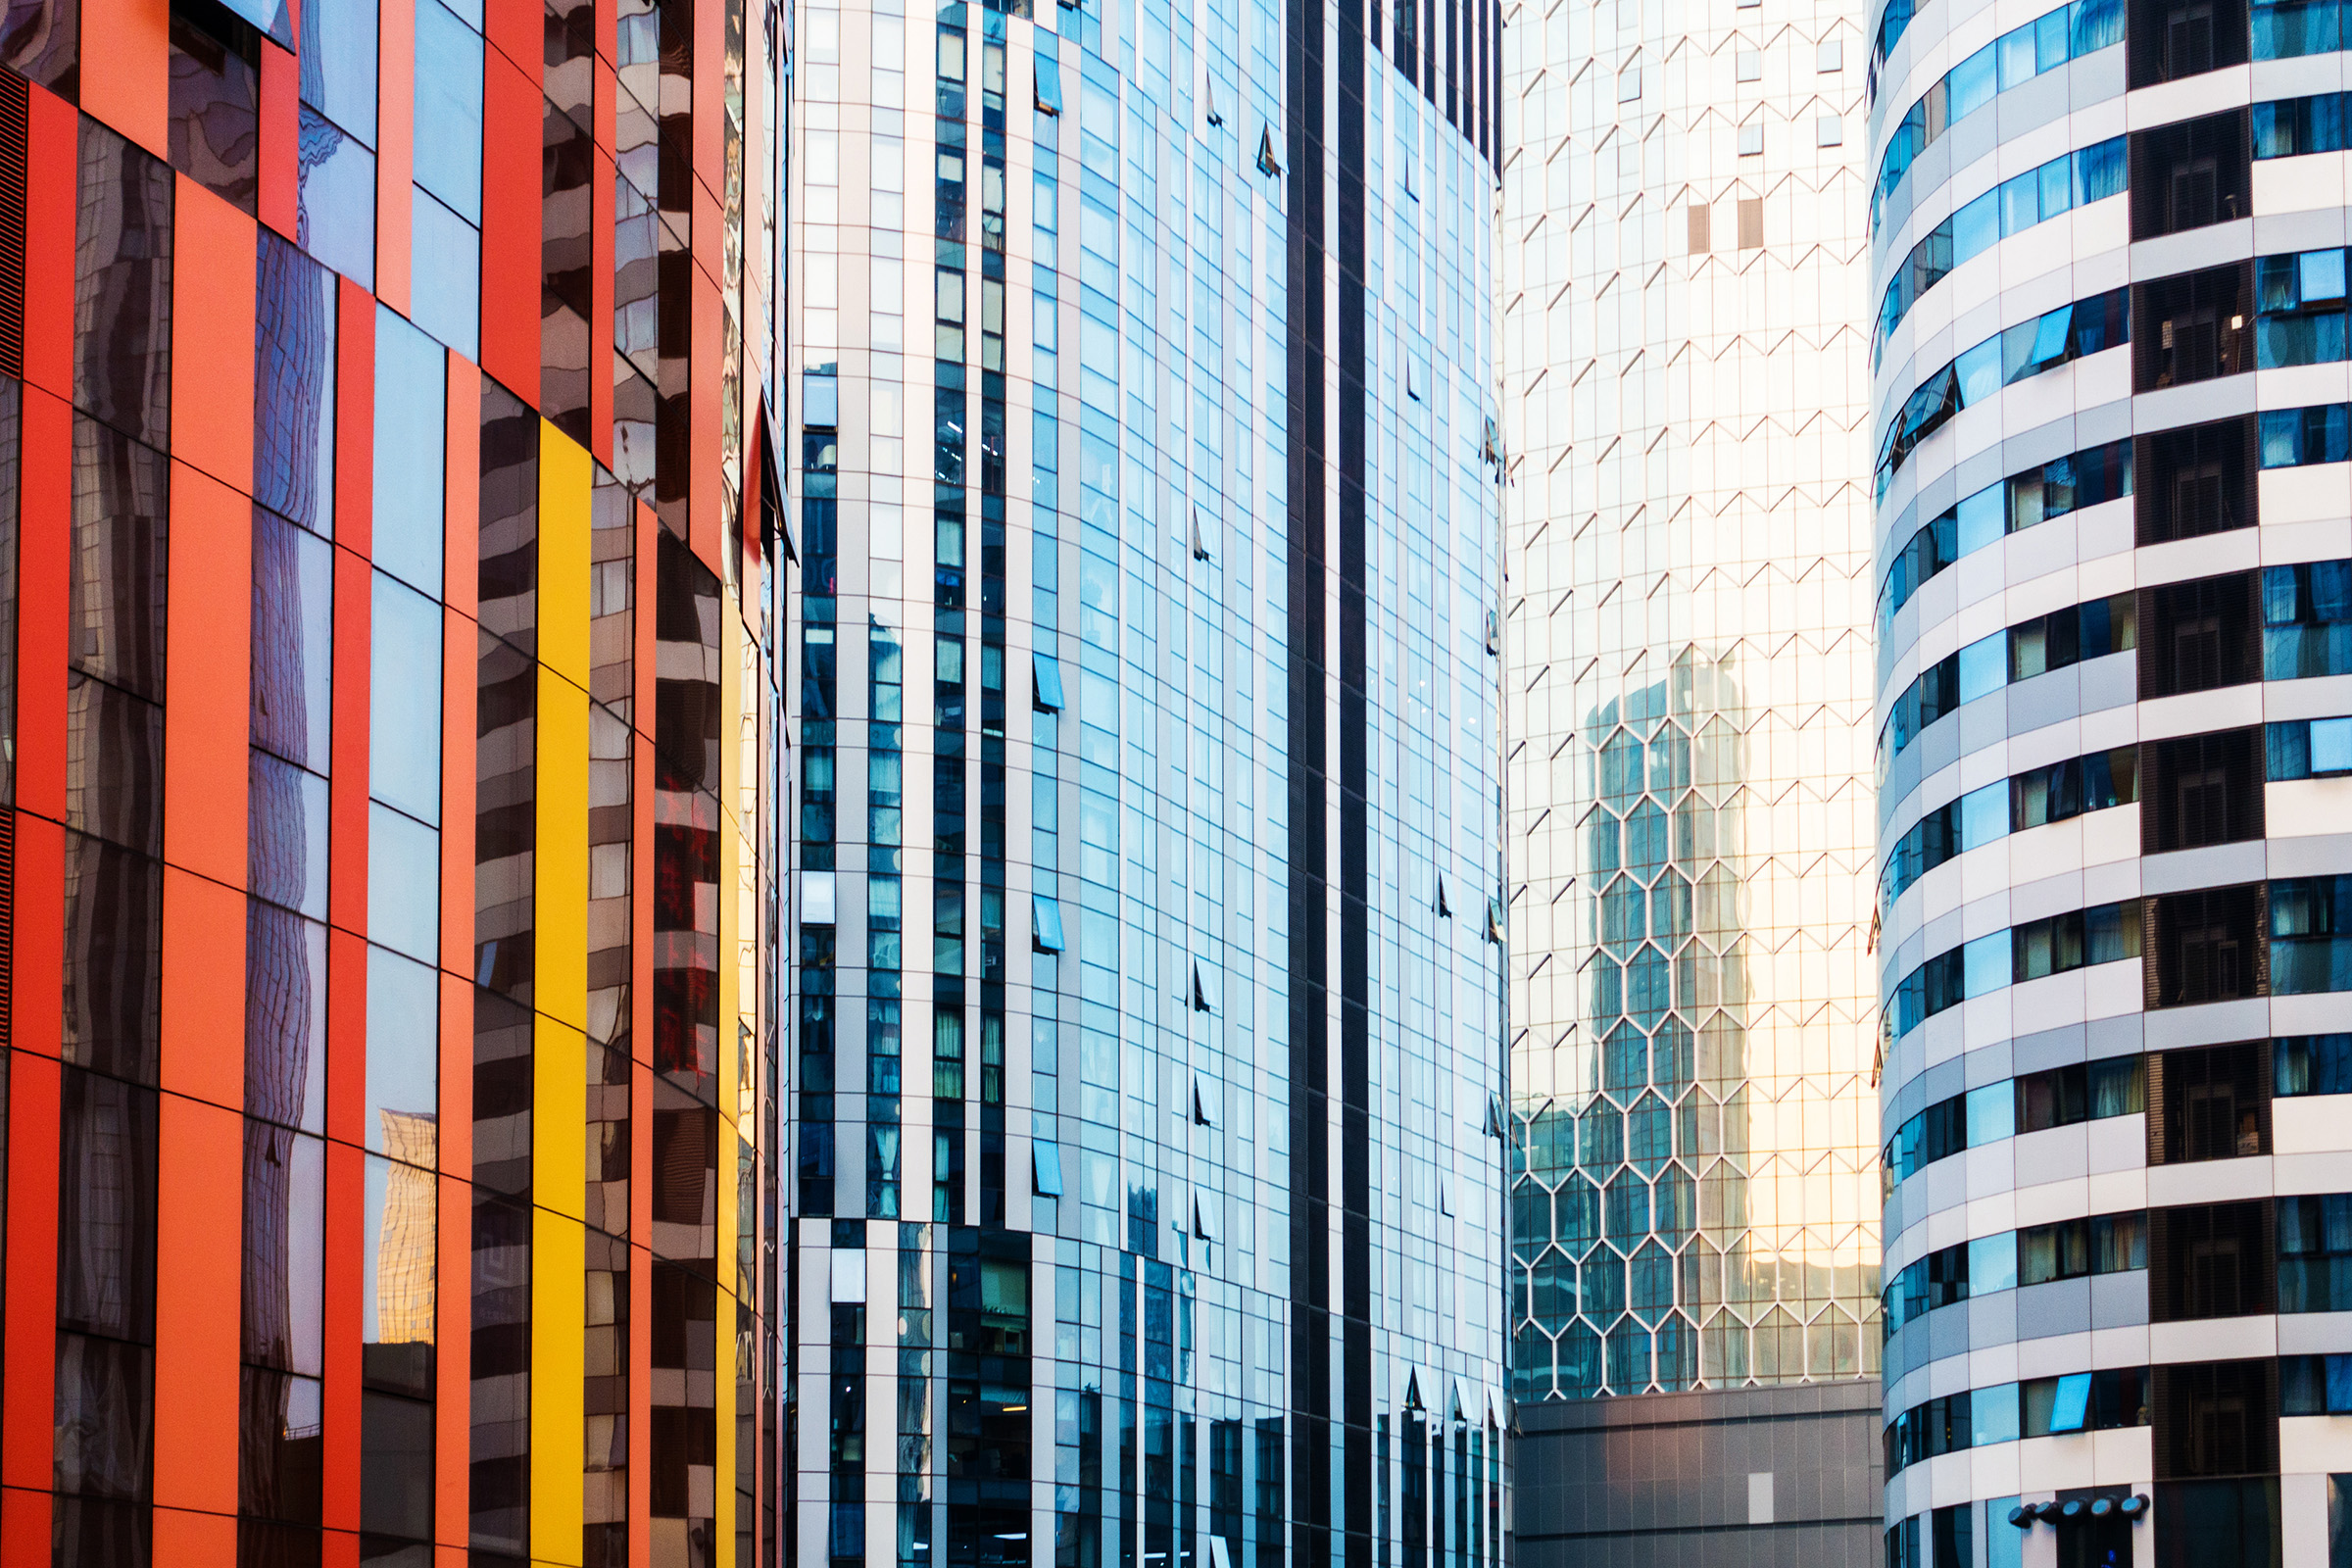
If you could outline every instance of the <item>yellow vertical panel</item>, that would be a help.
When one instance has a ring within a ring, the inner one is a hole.
[[[584,1228],[580,1221],[540,1206],[533,1213],[530,1485],[530,1549],[533,1562],[577,1565],[583,1561],[584,1381]],[[550,1033],[568,1033],[541,1018],[535,1043],[542,1062],[549,1056]],[[570,1123],[575,1151],[580,1143],[581,1120],[575,1114]],[[578,1064],[581,1037],[572,1036],[568,1053]],[[548,1108],[543,1101],[535,1109],[534,1123],[544,1124]],[[534,1141],[544,1159],[544,1142]]]
[[[552,424],[542,420],[539,473],[538,649],[541,662],[585,691],[590,677],[589,604],[592,463],[587,452]],[[585,750],[581,750],[580,766],[585,767]]]

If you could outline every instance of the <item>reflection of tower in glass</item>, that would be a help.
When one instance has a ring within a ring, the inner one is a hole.
[[[434,1338],[436,1215],[434,1167],[437,1148],[437,1123],[433,1113],[381,1110],[385,1150],[391,1160],[376,1263],[376,1344],[430,1344]]]

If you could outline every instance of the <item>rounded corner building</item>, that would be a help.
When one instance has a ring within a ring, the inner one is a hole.
[[[1897,0],[1870,18],[1880,827],[1887,1562],[1908,1568],[2109,1563],[2315,1568],[2352,1557],[2352,376],[2346,331],[2346,36],[2336,4],[2229,0],[2076,0],[2061,6]]]
[[[1496,321],[1493,318],[1498,27],[1492,0],[1092,0],[800,3],[792,75],[790,487],[806,579],[790,662],[801,776],[790,1128],[794,1561],[905,1568],[1497,1568],[1509,1555],[1503,1264]]]

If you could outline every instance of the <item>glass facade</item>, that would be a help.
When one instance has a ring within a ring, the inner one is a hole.
[[[1500,1211],[1502,1061],[1494,243],[1497,18],[1483,5],[1363,10],[1263,0],[912,7],[883,1],[799,6],[790,207],[795,438],[787,461],[808,590],[793,636],[801,771],[791,1126],[795,1547],[802,1562],[1274,1567],[1287,1561],[1500,1562],[1507,1527]]]
[[[1506,79],[1503,284],[1510,478],[1504,640],[1510,745],[1513,1370],[1521,1400],[1867,1379],[1878,1367],[1873,983],[1869,460],[1864,422],[1868,336],[1856,331],[1867,268],[1861,18],[1849,10],[1728,0],[1696,8],[1624,3],[1513,14]]]
[[[777,1559],[781,1549],[780,1086],[783,544],[773,447],[780,18],[742,5],[313,0],[300,5],[40,0],[0,28],[0,1017],[4,1557],[60,1568],[534,1562],[685,1568]]]

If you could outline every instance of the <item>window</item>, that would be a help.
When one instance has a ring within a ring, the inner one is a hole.
[[[2278,1310],[2282,1313],[2352,1310],[2352,1194],[2282,1197],[2277,1200]]]
[[[1754,119],[1738,127],[1738,153],[1740,157],[1759,156],[1763,151],[1763,126],[1760,119]]]
[[[2016,1078],[2018,1130],[2021,1134],[2125,1114],[2135,1114],[2144,1111],[2144,1080],[2141,1057],[2132,1054],[2084,1063],[2074,1063]]]
[[[2144,545],[2202,536],[2253,525],[2257,521],[2256,491],[2251,480],[2256,416],[2246,416],[2138,437],[2135,462],[2141,480],[2135,491],[2136,543]]]
[[[1058,59],[1042,47],[1034,58],[1034,104],[1037,111],[1057,118],[1063,110]],[[1212,109],[1211,123],[1217,122]]]
[[[1817,147],[1825,148],[1840,146],[1843,141],[1841,117],[1832,115],[1817,118],[1816,124]]]
[[[2143,699],[2221,688],[2261,678],[2255,634],[2257,574],[2249,571],[2140,590],[2140,623],[2146,635],[2140,639],[2138,666],[2139,696]]]
[[[2017,1232],[2017,1284],[2022,1287],[2148,1267],[2148,1219],[2144,1212],[2129,1211],[2114,1214],[2084,1217],[2025,1228]]]
[[[2253,0],[2249,8],[2250,52],[2257,61],[2334,52],[2340,47],[2341,24],[2339,0]]]
[[[2142,802],[2143,854],[2161,853],[2262,838],[2264,831],[2264,786],[2263,732],[2259,726],[2146,743],[2141,750],[2149,770]]]
[[[214,0],[172,0],[169,27],[169,149],[172,166],[249,215],[257,212],[259,185],[260,33],[253,24]]]
[[[2270,1054],[2266,1043],[2205,1047],[2152,1054],[2147,1058],[2148,1147],[2150,1164],[2171,1164],[2261,1154],[2269,1152],[2269,1110]]]
[[[2260,415],[2260,465],[2263,469],[2345,462],[2352,455],[2352,409],[2339,403],[2302,408],[2266,411]]]
[[[2133,239],[2152,238],[2250,216],[2248,170],[2250,150],[2247,111],[2242,108],[2131,133],[2131,178]]]
[[[2010,781],[2011,831],[2021,831],[2089,812],[2135,803],[2140,799],[2139,747],[2129,746],[2049,764],[2015,775]]]
[[[2262,678],[2279,680],[2352,672],[2352,561],[2328,561],[2264,568],[2261,582],[2263,626]]]
[[[2310,1354],[2281,1356],[2280,1361],[2279,1412],[2281,1416],[2333,1415],[2352,1414],[2352,1354]]]
[[[2233,1568],[2278,1568],[2280,1545],[2278,1484],[2276,1476],[2241,1476],[2231,1479],[2167,1481],[2166,1456],[2175,1448],[2230,1456],[2261,1446],[2246,1435],[2273,1413],[2251,1394],[2228,1393],[2199,1397],[2186,1415],[2196,1426],[2159,1447],[2153,1515],[2158,1568],[2197,1568],[2201,1565],[2227,1563]],[[2251,1374],[2234,1375],[2240,1384],[2255,1381]],[[2266,1467],[2248,1463],[2234,1468],[2253,1470]],[[2174,1380],[2185,1388],[2190,1379]]]
[[[1041,894],[1033,895],[1033,944],[1035,951],[1056,955],[1065,951],[1063,926],[1057,901]]]
[[[1687,206],[1687,218],[1688,253],[1693,255],[1706,254],[1710,248],[1710,227],[1711,208],[1702,202]]]
[[[1037,1142],[1032,1144],[1033,1155],[1033,1188],[1037,1196],[1058,1199],[1063,1196],[1063,1186],[1058,1147],[1053,1143]]]
[[[2152,1209],[2149,1213],[2149,1312],[2154,1323],[2246,1316],[2272,1311],[2277,1273],[2271,1203],[2266,1199],[2246,1201]]]
[[[1056,712],[1063,710],[1065,704],[1063,683],[1056,659],[1038,653],[1034,658],[1034,705],[1037,710]]]
[[[2239,1475],[2277,1470],[2278,1362],[2267,1359],[2173,1365],[2154,1368],[2156,1431],[2155,1472],[2158,1482],[2181,1478]],[[2161,1489],[2154,1509],[2161,1527],[2169,1506]],[[2202,1561],[2259,1562],[2267,1559],[2218,1556]]]
[[[2271,1041],[2274,1064],[2274,1094],[2278,1097],[2352,1093],[2352,1034],[2334,1034],[2278,1038]]]
[[[2245,63],[2248,57],[2248,14],[2245,0],[2132,0],[2129,10],[2129,84],[2138,88]]]
[[[2352,990],[2352,875],[2279,879],[2269,887],[2269,972],[2274,995],[2311,995]]]
[[[2266,995],[2268,983],[2262,940],[2264,890],[2260,883],[2165,895],[2143,900],[2152,936],[2153,963],[2148,979],[2148,1006],[2171,1006]]]
[[[1739,246],[1743,250],[1761,247],[1764,243],[1763,226],[1763,202],[1761,198],[1740,198],[1738,203]]]
[[[2253,268],[2249,261],[2133,285],[2134,390],[2146,391],[2238,373],[2252,368]],[[2133,202],[2154,201],[2136,176],[2132,182]]]

